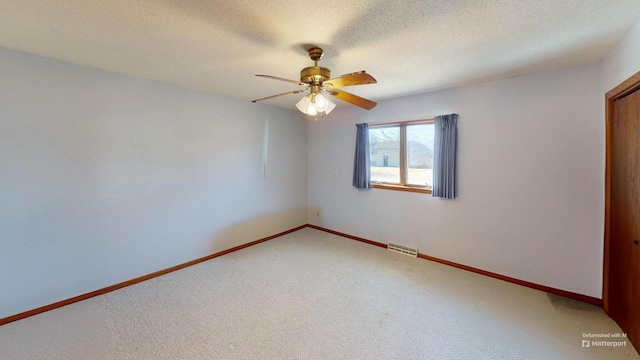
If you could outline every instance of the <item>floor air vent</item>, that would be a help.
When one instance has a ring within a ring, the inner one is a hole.
[[[391,251],[402,254],[414,257],[417,257],[417,253],[418,253],[417,249],[411,248],[404,246],[391,243],[389,243],[388,246],[388,250]]]

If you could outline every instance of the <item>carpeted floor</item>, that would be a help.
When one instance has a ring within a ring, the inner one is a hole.
[[[620,333],[620,329],[600,308],[431,262],[389,252],[384,249],[308,228],[152,280],[0,327],[0,359],[65,359],[173,359],[546,359],[640,359],[633,346],[582,348],[583,333]]]

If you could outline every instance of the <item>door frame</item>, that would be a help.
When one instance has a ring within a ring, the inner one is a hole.
[[[635,74],[605,94],[605,100],[606,134],[605,132],[606,142],[605,175],[605,208],[604,241],[603,282],[603,291],[602,296],[603,304],[603,308],[606,313],[609,313],[609,297],[610,243],[610,213],[611,175],[611,151],[612,141],[611,137],[614,118],[614,102],[619,99],[640,88],[640,71]]]

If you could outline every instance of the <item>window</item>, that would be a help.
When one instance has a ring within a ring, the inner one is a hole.
[[[370,169],[372,188],[379,188],[418,192],[431,193],[433,180],[434,125],[433,120],[420,120],[414,121],[380,124],[369,124],[370,158]]]

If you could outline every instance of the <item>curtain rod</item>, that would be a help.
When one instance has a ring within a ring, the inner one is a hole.
[[[401,120],[389,122],[379,122],[369,123],[370,126],[380,126],[389,125],[404,124],[428,122],[433,122],[435,118],[422,118],[424,119],[406,120]]]

